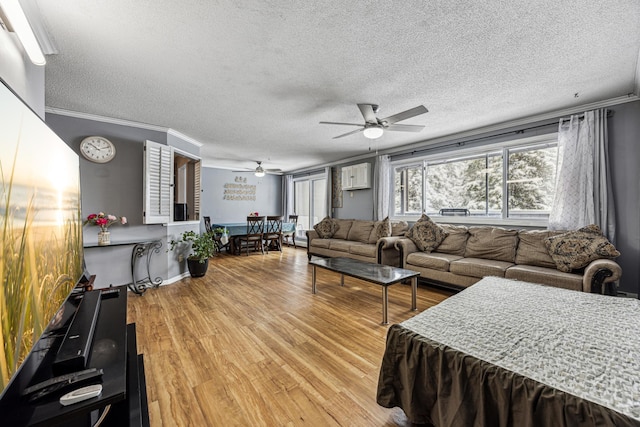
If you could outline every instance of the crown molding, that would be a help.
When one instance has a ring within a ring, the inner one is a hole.
[[[194,139],[193,138],[183,134],[180,132],[170,128],[167,131],[167,133],[173,136],[181,139],[199,148],[203,146],[204,144]]]
[[[86,113],[74,111],[51,107],[45,107],[45,113],[53,114],[93,121],[137,128],[142,129],[161,132],[168,133],[170,129],[166,127],[136,122],[127,120],[108,117]]]
[[[204,144],[180,132],[170,128],[127,120],[108,117],[51,107],[45,107],[45,113],[49,114],[53,114],[82,119],[136,128],[166,133],[194,145],[199,148]]]

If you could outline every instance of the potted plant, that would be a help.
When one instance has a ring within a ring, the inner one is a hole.
[[[179,239],[170,241],[170,250],[174,250],[178,246],[190,245],[189,254],[187,257],[187,263],[189,271],[192,277],[201,277],[205,275],[208,268],[208,259],[213,256],[215,252],[215,243],[213,237],[213,233],[209,232],[198,234],[193,231],[186,231],[181,234]]]

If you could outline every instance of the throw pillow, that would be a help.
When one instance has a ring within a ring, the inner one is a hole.
[[[404,236],[405,232],[409,230],[409,226],[407,222],[405,221],[395,221],[391,223],[392,228],[392,232],[391,235],[394,236]]]
[[[381,238],[386,237],[391,237],[392,228],[390,220],[388,216],[383,220],[375,222],[373,233],[375,234],[375,238],[376,242]]]
[[[322,221],[317,224],[313,226],[314,230],[318,233],[319,237],[326,239],[330,238],[334,235],[337,230],[338,224],[334,220],[327,216]]]
[[[447,232],[443,228],[433,221],[424,213],[422,216],[409,231],[405,233],[405,236],[412,240],[419,249],[424,252],[430,252],[437,248],[447,236]]]
[[[568,272],[585,267],[594,260],[603,258],[612,259],[621,255],[602,233],[600,229],[597,225],[593,224],[582,228],[576,231],[572,231],[545,239],[545,245],[550,255],[556,264],[557,269],[564,272]]]

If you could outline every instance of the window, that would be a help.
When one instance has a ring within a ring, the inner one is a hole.
[[[150,141],[145,141],[144,172],[144,224],[170,223],[175,220],[200,220],[200,173],[200,160],[181,153],[172,147]]]
[[[423,211],[422,207],[423,197],[423,176],[422,174],[424,167],[422,163],[419,164],[395,168],[394,173],[394,191],[395,211],[396,215],[419,215]]]
[[[324,217],[327,215],[327,178],[323,175],[318,175],[294,180],[294,211],[298,216],[298,231],[296,237],[305,238],[304,234],[304,230],[309,230]]]
[[[467,209],[472,216],[505,219],[525,218],[530,219],[548,219],[554,194],[557,152],[557,141],[554,133],[527,143],[504,143],[499,146],[487,146],[481,151],[463,153],[457,152],[455,157],[450,154],[422,158],[421,163],[399,164],[394,167],[394,216],[416,216],[424,212],[430,215],[438,215],[441,209]]]

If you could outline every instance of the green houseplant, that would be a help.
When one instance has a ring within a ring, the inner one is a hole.
[[[189,253],[187,256],[187,263],[189,271],[192,277],[201,277],[205,275],[208,268],[208,261],[215,253],[215,244],[212,232],[208,232],[201,234],[192,231],[185,231],[180,235],[179,239],[170,241],[170,250],[176,249],[177,247],[184,248],[189,244]]]

